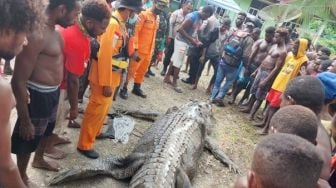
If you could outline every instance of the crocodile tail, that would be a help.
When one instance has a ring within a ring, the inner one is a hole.
[[[133,153],[127,157],[119,158],[107,158],[93,161],[85,165],[76,166],[71,169],[67,169],[60,172],[54,177],[50,180],[49,185],[55,185],[71,181],[93,177],[99,175],[104,175],[112,177],[116,179],[124,179],[129,178],[141,167],[145,160],[145,154],[139,153]]]
[[[118,159],[118,163],[116,163],[114,167],[110,172],[111,176],[115,178],[116,179],[124,179],[131,178],[135,173],[144,163],[146,159],[146,154],[142,153],[133,153],[128,156],[124,158]]]

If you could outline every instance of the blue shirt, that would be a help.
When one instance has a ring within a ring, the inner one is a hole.
[[[192,22],[192,27],[188,28],[185,30],[188,34],[194,38],[197,38],[197,30],[200,28],[202,21],[200,13],[197,10],[186,15],[185,20],[191,20]],[[188,40],[179,33],[177,33],[176,38],[178,40],[185,42],[190,46],[193,46]]]

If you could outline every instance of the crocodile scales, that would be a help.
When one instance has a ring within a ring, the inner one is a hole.
[[[207,135],[211,127],[212,112],[211,105],[207,103],[192,101],[178,108],[174,107],[169,109],[166,114],[157,120],[144,134],[131,154],[125,157],[109,157],[102,159],[93,161],[83,166],[77,166],[71,169],[64,170],[54,177],[50,182],[51,185],[62,183],[68,181],[100,175],[105,175],[110,176],[116,179],[123,179],[132,178],[128,186],[132,188],[147,188],[192,187],[190,181],[195,176],[197,168],[197,163],[205,147],[211,151],[215,157],[228,166],[235,172],[238,172],[238,168],[219,148]]]

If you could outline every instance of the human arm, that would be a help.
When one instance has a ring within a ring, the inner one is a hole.
[[[70,106],[70,114],[69,119],[72,120],[76,119],[78,115],[78,101],[79,83],[79,77],[72,73],[68,72],[67,73],[67,90],[68,98]]]
[[[140,13],[135,26],[134,37],[134,47],[136,52],[138,51],[139,47],[139,38],[143,36],[140,35],[140,33],[144,26],[146,18],[144,14]]]
[[[197,40],[196,40],[190,35],[186,32],[186,28],[187,29],[189,28],[192,27],[193,23],[191,19],[185,19],[181,26],[177,31],[178,32],[193,45],[196,46],[200,46],[202,43]]]
[[[9,187],[22,188],[26,187],[23,182],[20,176],[18,169],[16,165],[13,161],[11,157],[11,127],[9,123],[10,115],[12,109],[15,105],[15,100],[12,94],[10,86],[5,82],[0,80],[0,98],[3,100],[0,100],[1,111],[0,116],[0,125],[1,129],[0,134],[0,146],[1,144],[0,151],[1,155],[0,156],[0,185],[4,187]]]
[[[332,125],[331,134],[334,141],[336,142],[336,114],[335,114],[332,121]]]
[[[26,83],[29,79],[32,74],[38,58],[38,56],[41,52],[43,48],[44,41],[40,37],[36,35],[32,35],[28,40],[29,41],[28,45],[24,47],[21,53],[16,57],[13,77],[11,83],[13,91],[16,101],[16,105],[18,116],[20,120],[19,131],[20,136],[25,140],[29,140],[34,138],[34,127],[31,122],[27,105],[29,100],[29,96],[27,90]]]
[[[112,94],[111,81],[112,83],[112,57],[116,54],[118,50],[117,48],[117,44],[119,41],[119,39],[116,43],[117,38],[121,36],[121,34],[117,33],[117,29],[119,26],[118,22],[116,20],[112,20],[107,29],[105,33],[100,36],[100,47],[98,53],[98,79],[99,85],[103,87],[103,91],[102,92],[105,97],[110,97]]]
[[[250,36],[246,36],[248,37],[245,37],[242,47],[243,51],[243,56],[242,58],[243,64],[246,68],[247,67],[247,63],[249,59],[250,53],[251,55],[252,48],[254,41]]]
[[[168,37],[166,38],[170,39],[173,39],[174,38],[173,34],[174,35],[175,26],[177,17],[177,13],[175,12],[173,12],[170,17],[169,20],[169,24],[168,28],[169,26]]]
[[[259,50],[260,45],[262,41],[261,39],[257,41],[253,44],[251,51],[251,53],[248,58],[246,67],[249,67],[250,66],[252,62]],[[249,69],[244,69],[247,70]]]

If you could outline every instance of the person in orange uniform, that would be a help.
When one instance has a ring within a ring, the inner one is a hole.
[[[124,23],[128,20],[129,16],[133,11],[137,11],[141,9],[141,0],[121,0],[119,5],[116,11],[112,13],[112,17],[105,33],[99,38],[100,46],[97,56],[97,61],[92,62],[89,78],[91,90],[91,95],[82,121],[80,134],[77,146],[77,150],[86,157],[94,159],[99,157],[99,155],[93,148],[96,137],[100,134],[106,115],[112,103],[112,98],[114,93],[120,82],[121,71],[127,68],[126,56],[122,54],[124,50],[127,38],[127,31]]]
[[[146,98],[146,96],[141,89],[141,85],[144,81],[144,77],[147,71],[150,64],[155,44],[155,38],[157,29],[158,29],[159,19],[158,15],[168,6],[168,0],[153,0],[153,6],[149,9],[141,12],[138,17],[138,20],[135,27],[134,42],[135,54],[140,58],[140,62],[132,61],[131,66],[129,70],[128,79],[134,78],[134,85],[132,93],[143,98]],[[127,85],[124,85],[124,89],[128,90],[127,89]]]

